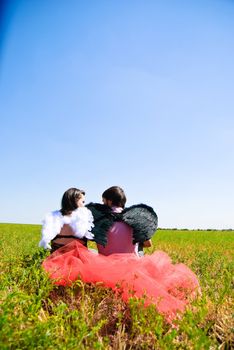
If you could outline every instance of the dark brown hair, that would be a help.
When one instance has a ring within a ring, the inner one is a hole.
[[[112,186],[103,192],[102,197],[106,199],[106,200],[110,200],[112,201],[112,205],[115,206],[124,208],[127,199],[123,189],[118,186]]]
[[[73,211],[78,208],[78,206],[77,201],[82,197],[80,196],[85,195],[85,192],[76,188],[70,188],[64,193],[61,202],[61,209],[60,211],[62,215],[67,215],[71,213]]]

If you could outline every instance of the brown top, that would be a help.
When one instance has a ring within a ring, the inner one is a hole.
[[[68,224],[64,224],[60,232],[52,241],[52,249],[53,251],[67,244],[71,243],[74,239],[77,240],[86,246],[87,246],[87,240],[86,238],[80,239],[74,236],[74,233],[70,225]]]

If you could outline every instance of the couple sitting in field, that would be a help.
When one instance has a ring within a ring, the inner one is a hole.
[[[144,298],[144,305],[153,304],[169,323],[177,316],[178,312],[183,312],[191,299],[195,298],[199,291],[199,283],[194,273],[184,264],[172,264],[170,257],[162,251],[156,251],[150,255],[145,255],[139,258],[142,254],[143,246],[150,246],[152,236],[157,228],[157,216],[151,207],[141,204],[125,208],[126,198],[123,190],[116,185],[103,192],[103,204],[91,203],[84,207],[85,192],[72,188],[65,192],[62,199],[62,208],[47,215],[42,230],[42,238],[39,245],[45,248],[51,248],[52,254],[46,258],[42,265],[55,285],[68,286],[79,279],[87,283],[101,283],[105,286],[121,293],[122,298],[126,301],[133,297]],[[97,243],[98,254],[87,248],[87,240],[93,240]]]
[[[150,239],[157,229],[157,216],[151,207],[144,205],[136,205],[129,208],[125,209],[126,200],[126,196],[122,188],[116,186],[112,186],[103,192],[102,196],[103,204],[99,204],[91,203],[85,207],[85,192],[74,188],[69,189],[63,194],[61,205],[61,209],[50,213],[45,218],[42,230],[42,238],[39,244],[41,247],[51,249],[52,252],[76,239],[87,247],[87,240],[94,240],[97,244],[98,253],[105,255],[117,253],[133,253],[139,256],[143,254],[143,247],[150,247],[152,243]]]

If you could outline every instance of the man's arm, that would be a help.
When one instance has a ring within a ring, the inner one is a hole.
[[[143,247],[147,248],[152,246],[152,242],[150,238],[149,240],[144,241],[143,243]]]

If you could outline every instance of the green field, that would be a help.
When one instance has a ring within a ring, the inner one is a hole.
[[[41,264],[47,253],[37,247],[40,236],[40,225],[0,224],[0,268],[1,272],[0,281],[0,298],[1,302],[0,317],[0,349],[121,349],[229,349],[234,348],[233,287],[234,263],[233,259],[234,245],[234,231],[213,231],[159,230],[153,240],[153,247],[148,250],[149,255],[153,250],[163,250],[171,256],[174,262],[183,262],[195,272],[199,278],[202,290],[202,297],[195,301],[180,320],[177,320],[175,326],[168,325],[152,306],[144,308],[141,301],[133,299],[126,305],[121,299],[110,290],[100,286],[87,285],[78,280],[72,287],[54,287],[41,269]]]

